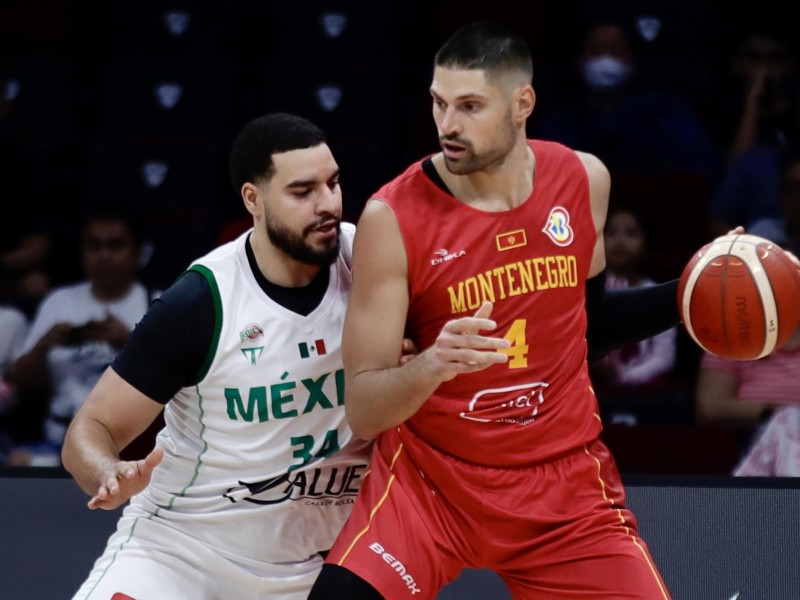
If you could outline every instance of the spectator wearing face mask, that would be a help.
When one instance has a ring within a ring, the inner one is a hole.
[[[638,35],[629,31],[624,20],[604,18],[591,22],[585,30],[575,61],[576,74],[579,78],[578,93],[562,108],[550,111],[534,125],[534,133],[539,137],[558,141],[575,148],[596,154],[607,164],[612,176],[651,174],[691,173],[703,177],[710,183],[718,177],[721,162],[711,138],[691,103],[674,91],[646,86],[642,83],[645,66],[637,44],[644,43]]]
[[[565,76],[571,75],[573,86],[566,79],[560,87],[564,91],[558,105],[551,105],[530,127],[532,136],[555,141],[598,156],[607,166],[614,182],[614,201],[638,210],[647,221],[659,224],[648,244],[654,259],[649,273],[656,281],[677,278],[692,253],[708,239],[704,216],[710,198],[723,172],[722,158],[692,102],[665,83],[650,58],[658,55],[656,45],[662,40],[646,41],[633,25],[635,20],[615,11],[610,16],[606,13],[587,22],[575,47],[571,70],[564,70]],[[681,230],[679,237],[666,232]]]

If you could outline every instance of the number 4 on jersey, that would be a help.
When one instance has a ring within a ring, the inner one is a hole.
[[[527,355],[529,348],[526,342],[526,319],[518,319],[513,322],[511,326],[503,337],[510,342],[511,346],[505,349],[499,349],[498,351],[509,355],[508,368],[512,369],[523,368],[527,367]]]

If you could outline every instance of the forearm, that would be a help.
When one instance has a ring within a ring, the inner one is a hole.
[[[99,421],[89,418],[76,418],[71,423],[64,441],[62,449],[62,459],[64,466],[85,493],[91,496],[96,494],[106,473],[113,470],[115,464],[120,460],[119,453],[121,449],[115,441],[109,430]]]
[[[647,339],[678,325],[680,321],[677,298],[678,279],[652,286],[609,291],[605,291],[605,273],[589,280],[586,285],[587,335],[589,350],[589,361],[601,358],[612,350]]]
[[[656,377],[671,372],[675,366],[676,350],[675,330],[669,330],[654,337],[650,343],[646,345],[644,352],[627,364],[620,374],[620,382],[636,384],[651,380]]]
[[[429,366],[429,349],[401,366],[391,368],[362,371],[357,373],[349,379],[346,385],[346,399],[345,403],[348,421],[355,434],[364,439],[372,439],[382,432],[402,423],[414,415],[440,384],[441,380]]]
[[[755,402],[743,401],[733,398],[719,398],[700,395],[697,402],[697,414],[699,422],[733,426],[754,426],[760,423],[769,410],[769,406]]]

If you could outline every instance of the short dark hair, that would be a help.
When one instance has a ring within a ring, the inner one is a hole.
[[[137,246],[143,246],[148,240],[148,231],[145,217],[138,209],[131,205],[126,205],[120,202],[112,203],[101,204],[93,203],[85,207],[80,216],[80,227],[81,235],[85,234],[87,228],[90,224],[98,222],[117,222],[125,224]]]
[[[530,47],[524,39],[504,26],[490,21],[477,21],[460,28],[448,38],[435,55],[434,65],[438,67],[466,70],[484,70],[490,72],[516,71],[526,74],[528,78],[533,79],[533,68]]]
[[[327,142],[324,132],[308,120],[295,114],[285,113],[270,113],[254,119],[247,123],[238,134],[233,143],[229,159],[229,174],[231,182],[237,194],[244,183],[270,179],[274,172],[273,154],[314,147]]]

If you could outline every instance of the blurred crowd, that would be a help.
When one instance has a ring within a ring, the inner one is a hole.
[[[165,289],[191,260],[242,229],[244,209],[227,183],[225,157],[234,132],[250,118],[270,110],[297,111],[326,130],[341,165],[346,220],[355,221],[368,195],[409,161],[438,149],[429,121],[428,60],[437,41],[465,22],[479,18],[504,19],[528,38],[534,51],[537,105],[529,125],[529,136],[559,141],[602,158],[612,174],[611,206],[605,234],[609,288],[639,287],[677,278],[695,249],[738,224],[800,254],[800,67],[795,27],[778,3],[740,12],[713,2],[584,2],[569,6],[543,0],[518,8],[514,3],[390,2],[347,9],[329,3],[211,2],[4,2],[0,8],[0,187],[5,199],[0,228],[0,465],[57,465],[65,425],[159,290]],[[770,357],[749,363],[734,363],[703,353],[679,327],[590,364],[609,444],[623,473],[800,475],[800,399],[791,378],[800,366],[800,331]]]

